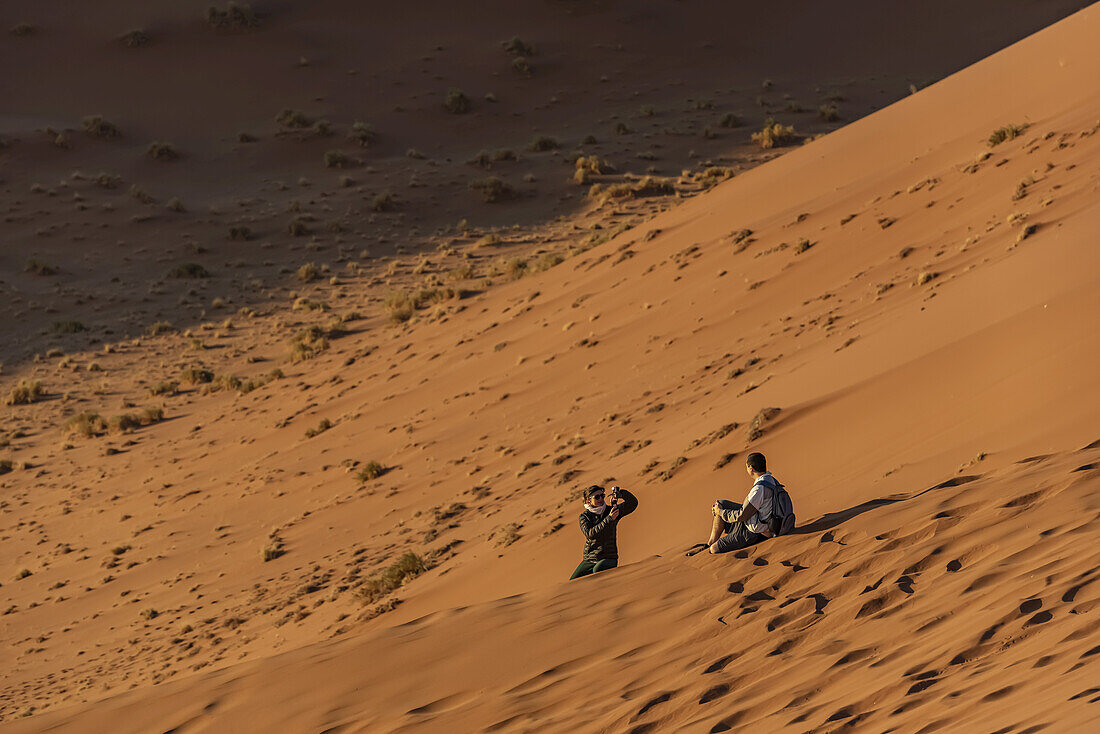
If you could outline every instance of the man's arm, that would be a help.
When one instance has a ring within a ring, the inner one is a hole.
[[[587,513],[580,514],[580,527],[586,539],[592,540],[601,532],[617,519],[613,518],[609,510],[599,522],[591,522]]]
[[[638,506],[638,499],[633,494],[626,490],[620,488],[617,495],[624,501],[616,506],[619,511],[619,518],[623,517],[635,511]]]
[[[743,508],[736,522],[746,523],[752,519],[752,517],[756,515],[758,510],[751,503],[747,503]]]

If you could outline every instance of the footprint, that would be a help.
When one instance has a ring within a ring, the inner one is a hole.
[[[946,567],[947,571],[952,573],[957,572],[962,569],[962,564],[958,558],[949,562]]]
[[[847,665],[851,663],[857,662],[866,658],[873,652],[873,648],[862,648],[856,650],[850,651],[839,659],[830,667],[833,668]]]
[[[1042,599],[1029,599],[1020,604],[1019,609],[1021,615],[1035,612],[1042,608],[1043,604]]]
[[[744,591],[744,584],[741,582],[731,582],[727,588],[728,592],[740,594]]]
[[[983,701],[997,701],[1009,695],[1016,687],[1011,685],[996,690],[988,694],[981,699]]]
[[[672,692],[666,692],[652,699],[643,706],[638,712],[636,716],[641,716],[657,705],[669,701],[672,696]]]
[[[1070,701],[1085,697],[1096,693],[1100,693],[1100,688],[1094,688],[1090,688],[1080,692],[1081,693],[1076,694],[1068,699]]]
[[[737,655],[727,655],[717,660],[704,670],[704,674],[708,674],[720,671],[724,669],[728,663],[734,659]]]
[[[1092,470],[1100,467],[1100,465],[1093,463],[1088,463],[1073,469],[1071,473],[1086,471]]]
[[[722,697],[728,694],[730,690],[730,684],[719,684],[705,691],[698,703],[700,704],[705,704]]]

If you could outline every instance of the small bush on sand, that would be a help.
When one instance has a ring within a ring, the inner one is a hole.
[[[388,212],[396,209],[396,201],[394,196],[388,190],[377,194],[374,198],[372,204],[373,211],[378,212]]]
[[[370,577],[364,581],[357,593],[364,604],[370,603],[396,590],[413,578],[427,570],[427,566],[421,557],[410,551],[404,554],[378,575]]]
[[[316,280],[320,277],[320,271],[314,263],[310,262],[302,265],[297,272],[298,279],[302,282],[310,282]]]
[[[509,185],[499,178],[494,176],[474,180],[469,185],[470,189],[480,194],[486,203],[491,203],[498,202],[512,195],[514,191]]]
[[[739,127],[743,124],[740,118],[735,113],[727,113],[719,120],[719,126],[726,128],[735,128]]]
[[[24,37],[32,35],[36,33],[38,28],[30,23],[22,22],[10,28],[10,33],[15,36]]]
[[[766,424],[780,412],[780,408],[764,408],[757,413],[750,423],[747,434],[747,439],[750,443],[756,441],[764,435]]]
[[[326,167],[331,168],[348,168],[354,165],[354,160],[340,150],[329,150],[324,155],[324,162]]]
[[[290,342],[292,361],[297,362],[314,358],[326,350],[329,346],[328,335],[322,327],[316,325],[301,329]]]
[[[988,147],[993,147],[1016,137],[1021,134],[1027,129],[1028,125],[1021,125],[1009,124],[993,131],[987,140]]]
[[[41,399],[45,392],[40,381],[35,380],[31,381],[25,380],[21,380],[19,384],[10,392],[6,402],[7,405],[18,405],[29,404],[37,402]]]
[[[174,145],[168,142],[154,141],[147,148],[146,152],[149,157],[155,160],[166,161],[174,160],[178,158],[179,154]]]
[[[77,435],[85,438],[89,438],[100,435],[106,432],[108,428],[107,423],[99,414],[90,411],[80,413],[71,417],[64,423],[63,428],[64,432],[68,435]]]
[[[157,396],[174,395],[177,391],[179,386],[179,382],[173,381],[163,381],[149,389],[149,396]]]
[[[87,331],[87,327],[82,322],[76,321],[59,321],[53,323],[51,327],[51,332],[59,334],[73,334]]]
[[[310,428],[305,433],[305,438],[313,438],[330,429],[333,425],[330,420],[326,418],[321,420],[316,428]]]
[[[698,179],[699,183],[705,188],[710,188],[725,180],[732,177],[734,173],[733,168],[714,166],[705,169],[703,173]]]
[[[937,277],[937,273],[929,271],[922,271],[915,277],[914,285],[918,286],[922,286],[930,282]]]
[[[210,383],[214,378],[213,372],[200,366],[191,365],[182,369],[180,375],[180,381],[193,385],[203,383]]]
[[[234,226],[229,228],[229,239],[236,241],[247,241],[253,239],[253,234],[250,228],[246,226]]]
[[[443,105],[445,110],[453,114],[461,114],[468,113],[471,109],[471,104],[469,98],[460,90],[456,88],[451,88],[447,93]]]
[[[288,128],[309,128],[314,122],[301,111],[287,108],[282,110],[275,118],[276,123]]]
[[[751,134],[752,142],[765,149],[780,147],[791,144],[799,138],[792,126],[785,126],[775,122],[773,118],[768,118],[760,132]]]
[[[0,461],[0,475],[11,473],[14,469],[14,465],[13,460],[5,459]]]
[[[284,542],[277,532],[273,531],[269,537],[269,541],[262,550],[261,555],[263,561],[268,562],[276,559],[285,554],[285,549]]]
[[[196,263],[186,263],[173,268],[169,273],[169,277],[177,279],[198,279],[210,277],[210,273],[201,265]]]
[[[205,21],[212,28],[223,31],[242,31],[257,28],[260,24],[259,19],[247,4],[232,2],[227,3],[224,10],[213,5],[209,6],[205,14]]]
[[[106,189],[115,189],[121,180],[120,176],[106,172],[101,172],[92,179],[92,182],[95,186]]]
[[[172,324],[166,321],[157,321],[150,325],[146,329],[146,334],[151,337],[154,337],[169,333],[173,333],[175,329]]]
[[[25,270],[26,272],[41,276],[49,276],[58,275],[59,269],[55,267],[34,259],[30,259],[27,263]]]
[[[533,46],[523,41],[517,36],[513,36],[512,38],[501,43],[504,50],[508,53],[514,56],[530,56],[535,54],[535,50]]]
[[[556,266],[564,261],[564,257],[559,253],[553,252],[548,252],[540,255],[528,266],[528,271],[532,273],[542,272]]]
[[[575,169],[574,171],[573,182],[578,185],[587,185],[593,176],[610,173],[615,170],[613,166],[606,161],[601,161],[597,155],[587,156],[582,155],[577,157],[574,163]]]
[[[605,188],[596,189],[599,184],[593,186],[594,191],[590,189],[590,196],[598,196],[602,202],[617,198],[634,198],[648,196],[667,195],[675,193],[675,189],[670,180],[651,176],[647,176],[636,183],[632,184],[628,182],[612,185]]]
[[[372,460],[365,463],[356,474],[357,481],[364,482],[375,480],[387,472],[388,468],[384,467],[381,463]]]
[[[357,144],[362,147],[368,147],[376,138],[376,134],[371,126],[365,122],[357,121],[352,124],[347,137],[348,140]]]
[[[534,68],[528,58],[521,56],[513,59],[511,66],[515,72],[524,76],[532,76]]]
[[[83,127],[87,134],[93,137],[103,139],[112,139],[120,136],[120,131],[114,124],[106,120],[101,115],[92,115],[84,118],[82,122]]]
[[[128,48],[138,48],[148,45],[151,41],[149,35],[142,29],[134,29],[122,35],[118,39],[121,44]]]
[[[300,218],[295,218],[288,223],[287,229],[289,234],[296,237],[304,236],[310,233],[305,221]]]
[[[819,115],[822,120],[827,122],[831,122],[839,120],[839,108],[837,104],[833,103],[827,103],[819,106]]]

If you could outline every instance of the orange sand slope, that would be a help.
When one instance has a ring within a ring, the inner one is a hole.
[[[183,592],[193,582],[232,605],[228,583],[280,585],[323,564],[351,564],[351,545],[369,537],[372,564],[411,547],[451,547],[453,556],[399,591],[403,604],[361,627],[361,634],[7,725],[2,731],[150,731],[628,730],[965,731],[1079,731],[1100,719],[1097,665],[1100,408],[1094,374],[1100,354],[1100,97],[1099,8],[1094,6],[910,98],[739,177],[540,276],[497,289],[447,321],[341,346],[310,367],[311,390],[282,390],[277,410],[250,396],[212,427],[221,443],[190,435],[186,418],[156,438],[185,465],[139,467],[165,484],[162,496],[123,499],[165,519],[140,540],[160,553],[137,570],[147,580],[186,568],[189,581],[143,591],[142,603],[166,611],[131,636],[141,655],[119,665],[122,680],[167,648],[183,620],[218,617]],[[713,497],[744,494],[741,454],[750,447],[766,452],[794,495],[803,529],[734,557],[683,559],[678,550],[700,538]],[[637,492],[643,507],[621,527],[624,567],[595,578],[562,585],[579,551],[572,489],[612,475]],[[296,644],[338,624],[353,602],[336,594],[299,629],[271,626],[259,600],[239,603],[254,615],[253,650]],[[350,492],[338,460],[365,450],[396,468],[377,484],[388,492]],[[324,414],[341,421],[306,447],[287,448],[282,427],[304,428]],[[281,521],[288,554],[264,566],[253,551],[264,530]],[[237,538],[210,548],[214,526],[229,526],[247,538],[248,558],[229,552]],[[260,472],[309,509],[288,519]],[[421,515],[420,509],[461,501],[454,527]],[[1007,124],[1029,125],[1018,137],[989,148],[989,133]],[[773,411],[750,443],[748,423],[766,407]],[[503,548],[491,540],[508,525],[519,539]],[[47,664],[30,656],[19,661],[22,673]]]

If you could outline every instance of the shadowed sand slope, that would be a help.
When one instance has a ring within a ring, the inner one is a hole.
[[[1096,719],[1100,435],[1095,364],[1100,360],[1100,114],[1099,9],[1094,6],[894,105],[748,172],[541,273],[495,289],[442,320],[349,334],[266,390],[196,402],[111,465],[94,442],[78,443],[49,466],[53,475],[12,509],[51,548],[63,538],[86,553],[61,555],[1,589],[15,608],[1,623],[19,631],[8,689],[23,702],[92,698],[175,677],[169,682],[3,726],[5,731],[226,731],[579,730],[806,731],[1077,731]],[[744,495],[743,455],[762,449],[792,492],[803,528],[796,534],[729,557],[682,557],[681,548],[702,538],[713,498]],[[636,492],[643,504],[621,527],[622,568],[563,585],[578,556],[576,489],[611,477]],[[431,557],[434,567],[363,609],[363,580],[409,549]],[[123,539],[129,544],[107,583],[98,561]],[[390,470],[362,483],[352,475],[372,458]],[[283,555],[264,563],[259,549],[275,538]],[[299,438],[324,417],[334,425],[306,442]],[[86,591],[69,600],[60,579]],[[82,506],[57,516],[76,491]]]

